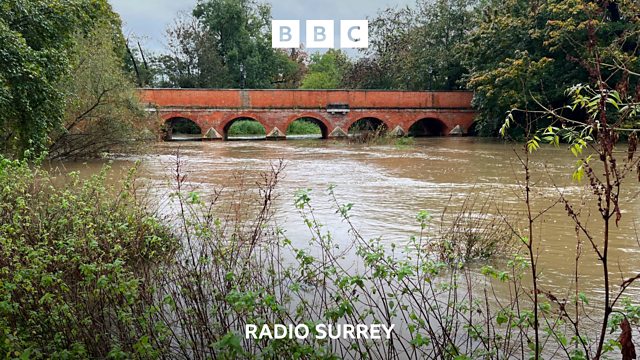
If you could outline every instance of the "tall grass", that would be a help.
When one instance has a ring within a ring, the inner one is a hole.
[[[287,130],[287,135],[321,135],[321,130],[319,126],[313,122],[309,120],[304,119],[300,119],[295,121],[290,124]]]
[[[266,135],[265,128],[258,122],[254,120],[237,120],[229,127],[228,131],[228,135],[231,136]]]
[[[231,125],[228,131],[228,136],[247,136],[266,135],[264,127],[259,122],[252,120],[238,120]],[[321,133],[319,126],[310,121],[304,119],[300,119],[291,123],[287,130],[287,135],[320,135]]]

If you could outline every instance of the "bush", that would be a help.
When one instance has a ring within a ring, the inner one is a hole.
[[[374,129],[356,129],[351,133],[349,135],[348,140],[352,143],[370,145],[394,145],[396,148],[401,149],[413,146],[416,140],[412,137],[402,136],[398,136],[391,133],[383,126],[380,126]]]
[[[476,195],[467,197],[460,208],[446,207],[439,220],[439,228],[427,246],[429,253],[445,263],[452,265],[462,265],[474,261],[508,257],[517,252],[518,248],[517,240],[510,225],[512,219],[499,218],[490,214],[491,206],[495,203],[490,196],[483,199]]]
[[[0,353],[23,358],[50,358],[103,357],[118,351],[134,352],[152,326],[139,321],[151,307],[147,306],[151,290],[147,287],[146,274],[176,249],[177,242],[160,220],[152,214],[136,195],[136,186],[132,171],[128,180],[116,187],[105,186],[106,169],[96,176],[84,181],[75,172],[59,179],[38,166],[31,168],[26,163],[0,159],[0,309]]]
[[[259,135],[266,135],[265,128],[258,122],[254,120],[238,120],[233,123],[229,128],[228,133],[229,136],[236,136]]]
[[[62,124],[49,131],[49,158],[57,159],[97,158],[109,153],[142,149],[145,144],[156,139],[158,120],[144,111],[144,107],[138,98],[134,83],[123,69],[124,64],[120,53],[114,50],[119,44],[114,37],[113,32],[114,26],[107,22],[97,22],[89,33],[77,35],[71,63],[71,73],[60,85],[66,96],[66,109]]]
[[[287,130],[287,135],[321,135],[321,130],[319,126],[311,121],[305,119],[301,119],[295,121],[290,124]]]

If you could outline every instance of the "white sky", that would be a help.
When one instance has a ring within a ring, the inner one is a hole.
[[[122,18],[125,36],[137,36],[146,49],[157,52],[164,50],[166,27],[171,24],[179,11],[190,12],[198,0],[109,0],[115,10]],[[336,33],[339,28],[338,20],[355,20],[375,17],[378,11],[389,6],[401,7],[414,4],[416,0],[272,0],[268,1],[272,6],[272,15],[274,19],[285,20],[303,20],[312,19],[336,21]],[[300,25],[304,29],[304,22]],[[340,43],[336,41],[336,47]]]

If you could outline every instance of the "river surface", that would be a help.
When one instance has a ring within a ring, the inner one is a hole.
[[[346,224],[335,213],[335,207],[326,189],[333,184],[339,203],[353,203],[352,220],[366,238],[381,237],[384,243],[402,244],[420,231],[415,215],[421,210],[428,210],[434,218],[431,231],[436,234],[444,208],[450,215],[459,210],[465,200],[488,205],[479,217],[508,216],[515,230],[526,231],[521,189],[517,181],[522,179],[522,170],[514,154],[514,145],[496,141],[472,138],[421,138],[412,145],[399,147],[392,145],[371,146],[333,141],[309,140],[285,141],[172,142],[156,144],[145,156],[115,160],[113,166],[117,172],[131,166],[133,160],[142,159],[142,176],[150,181],[157,194],[168,192],[172,172],[175,167],[175,154],[179,149],[190,184],[205,194],[212,193],[214,188],[234,188],[236,175],[242,174],[249,179],[255,179],[281,158],[286,164],[276,203],[276,221],[292,241],[302,246],[310,240],[308,230],[294,205],[294,193],[300,189],[309,189],[316,216],[331,229],[337,241],[349,242]],[[561,293],[571,287],[575,267],[576,247],[576,232],[562,205],[555,205],[541,218],[535,229],[542,283],[546,289]],[[560,190],[580,208],[583,196],[590,197],[583,185],[572,182],[571,177],[576,160],[566,148],[545,147],[533,156],[535,209],[547,209]],[[634,223],[640,224],[639,184],[633,175],[628,180],[623,199],[623,218],[611,241],[611,260],[614,284],[622,282],[621,276],[628,277],[640,272],[640,249]],[[593,296],[601,290],[601,268],[589,246],[585,243],[580,268],[581,289]],[[65,163],[66,168],[88,174],[98,171],[103,162]],[[591,208],[591,216],[585,223],[596,232],[599,222],[593,203],[587,200],[582,211],[585,215]],[[638,296],[640,289],[636,286],[629,293]]]

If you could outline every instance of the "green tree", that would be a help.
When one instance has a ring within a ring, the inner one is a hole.
[[[270,31],[271,9],[269,5],[251,0],[203,0],[198,2],[191,15],[180,17],[167,31],[169,52],[158,56],[156,60],[158,71],[159,84],[164,87],[203,88],[288,88],[297,87],[304,72],[304,60],[307,56],[302,52],[288,52],[272,48]]]
[[[311,62],[308,67],[308,71],[302,81],[301,89],[339,89],[342,85],[344,75],[350,65],[349,59],[345,53],[340,50],[329,49],[325,54],[316,53],[311,56]]]
[[[0,3],[0,127],[4,130],[0,137],[0,151],[15,156],[22,156],[27,149],[32,149],[37,153],[46,150],[49,140],[49,134],[61,125],[65,110],[65,94],[59,84],[70,71],[70,54],[74,47],[77,34],[86,34],[91,28],[96,19],[108,17],[115,22],[117,18],[106,0],[5,0]]]
[[[276,82],[276,88],[291,89],[296,89],[300,87],[303,79],[306,75],[308,71],[307,63],[309,58],[307,53],[304,48],[298,49],[293,48],[289,50],[287,54],[290,60],[295,67],[292,67],[293,71],[282,77]]]
[[[215,40],[198,19],[189,15],[178,17],[173,25],[167,29],[167,36],[169,52],[158,57],[157,61],[161,70],[160,86],[165,87],[198,88],[214,88],[229,87],[233,82],[228,69],[223,63],[223,59],[217,51]]]
[[[50,133],[49,157],[54,158],[96,157],[105,152],[131,146],[138,142],[143,135],[149,122],[137,99],[134,84],[130,75],[125,69],[123,59],[118,49],[120,44],[114,43],[114,31],[119,34],[119,28],[114,28],[109,22],[103,21],[96,24],[90,34],[78,36],[71,60],[72,69],[68,77],[62,83],[62,89],[67,96],[66,107],[62,125]],[[152,131],[145,131],[149,138],[153,137]]]
[[[418,0],[413,8],[388,8],[381,12],[371,23],[370,46],[365,52],[366,58],[357,61],[346,76],[346,82],[349,87],[362,88],[382,88],[416,90],[430,89],[435,90],[449,90],[462,88],[465,84],[461,81],[467,69],[462,65],[461,46],[466,40],[469,31],[474,27],[475,19],[473,10],[476,0],[439,0],[435,2]]]
[[[470,70],[468,85],[475,91],[475,105],[480,111],[480,131],[487,135],[494,135],[508,112],[513,109],[520,109],[511,113],[516,120],[522,120],[526,110],[538,109],[542,106],[551,108],[567,102],[565,90],[574,84],[588,82],[592,72],[588,65],[595,60],[592,56],[596,47],[606,63],[610,64],[609,69],[603,69],[608,86],[614,89],[624,76],[625,71],[637,71],[638,63],[622,71],[616,68],[617,58],[627,64],[634,64],[623,59],[639,55],[636,48],[638,28],[637,15],[639,6],[633,2],[595,2],[583,0],[554,0],[539,4],[527,0],[489,1],[480,9],[481,19],[465,47],[465,62]],[[572,115],[565,109],[567,117],[580,118],[579,114]]]
[[[271,88],[275,84],[283,81],[296,72],[298,67],[287,55],[284,51],[276,50],[271,47],[271,35],[270,31],[271,9],[269,5],[250,0],[208,0],[199,2],[193,12],[194,16],[200,21],[206,32],[212,48],[220,59],[220,63],[227,71],[229,82],[225,83],[226,87]]]

